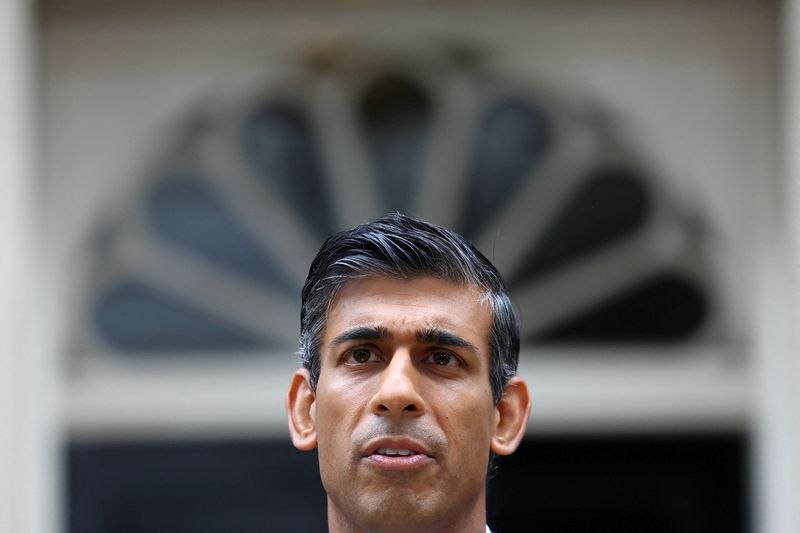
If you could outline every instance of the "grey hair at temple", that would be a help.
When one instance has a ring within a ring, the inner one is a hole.
[[[403,279],[430,276],[457,284],[476,287],[482,292],[492,311],[492,326],[488,339],[491,351],[490,380],[494,402],[500,402],[507,381],[516,374],[519,356],[519,330],[516,315],[500,274],[487,258],[462,236],[445,228],[400,214],[393,213],[350,230],[334,234],[325,241],[311,265],[302,293],[300,350],[303,366],[309,371],[311,386],[315,389],[320,373],[320,348],[328,311],[341,287],[350,280],[375,275],[380,275]]]

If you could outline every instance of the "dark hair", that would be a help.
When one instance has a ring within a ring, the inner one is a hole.
[[[328,311],[339,290],[349,280],[374,275],[383,275],[402,279],[429,276],[478,288],[489,303],[493,315],[489,341],[491,351],[490,382],[495,403],[501,399],[505,385],[516,373],[519,355],[519,333],[516,315],[500,274],[487,258],[462,236],[445,228],[397,213],[392,213],[376,220],[333,235],[326,240],[312,263],[302,293],[300,349],[303,366],[310,372],[312,389],[316,387],[320,372],[320,346]]]

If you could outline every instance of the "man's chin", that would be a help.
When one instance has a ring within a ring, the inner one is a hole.
[[[421,491],[406,487],[393,486],[381,491],[362,494],[344,503],[344,508],[337,506],[351,524],[358,524],[360,530],[389,533],[396,531],[409,532],[417,529],[416,525],[429,527],[432,523],[440,521],[444,515],[449,514],[446,509],[441,509],[441,503],[432,498],[428,491]]]

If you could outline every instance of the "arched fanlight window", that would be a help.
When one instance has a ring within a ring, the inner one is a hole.
[[[188,118],[162,161],[157,162],[132,206],[101,224],[90,293],[87,338],[107,351],[143,354],[249,351],[296,346],[300,287],[315,249],[329,233],[396,209],[453,227],[473,240],[503,271],[522,314],[525,343],[665,343],[689,340],[706,330],[711,317],[705,267],[696,250],[690,222],[656,176],[625,145],[613,126],[560,97],[535,88],[510,83],[478,64],[450,61],[445,53],[435,59],[349,60],[307,72],[273,90]]]

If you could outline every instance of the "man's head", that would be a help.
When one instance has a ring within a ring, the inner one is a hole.
[[[329,237],[313,262],[302,293],[301,338],[303,368],[295,374],[287,399],[292,440],[299,449],[319,448],[321,476],[329,498],[329,520],[332,530],[446,530],[459,523],[463,530],[476,528],[484,520],[485,477],[490,451],[504,455],[513,452],[522,437],[530,404],[525,384],[515,377],[520,344],[516,318],[501,278],[494,266],[464,238],[444,228],[396,214]]]

